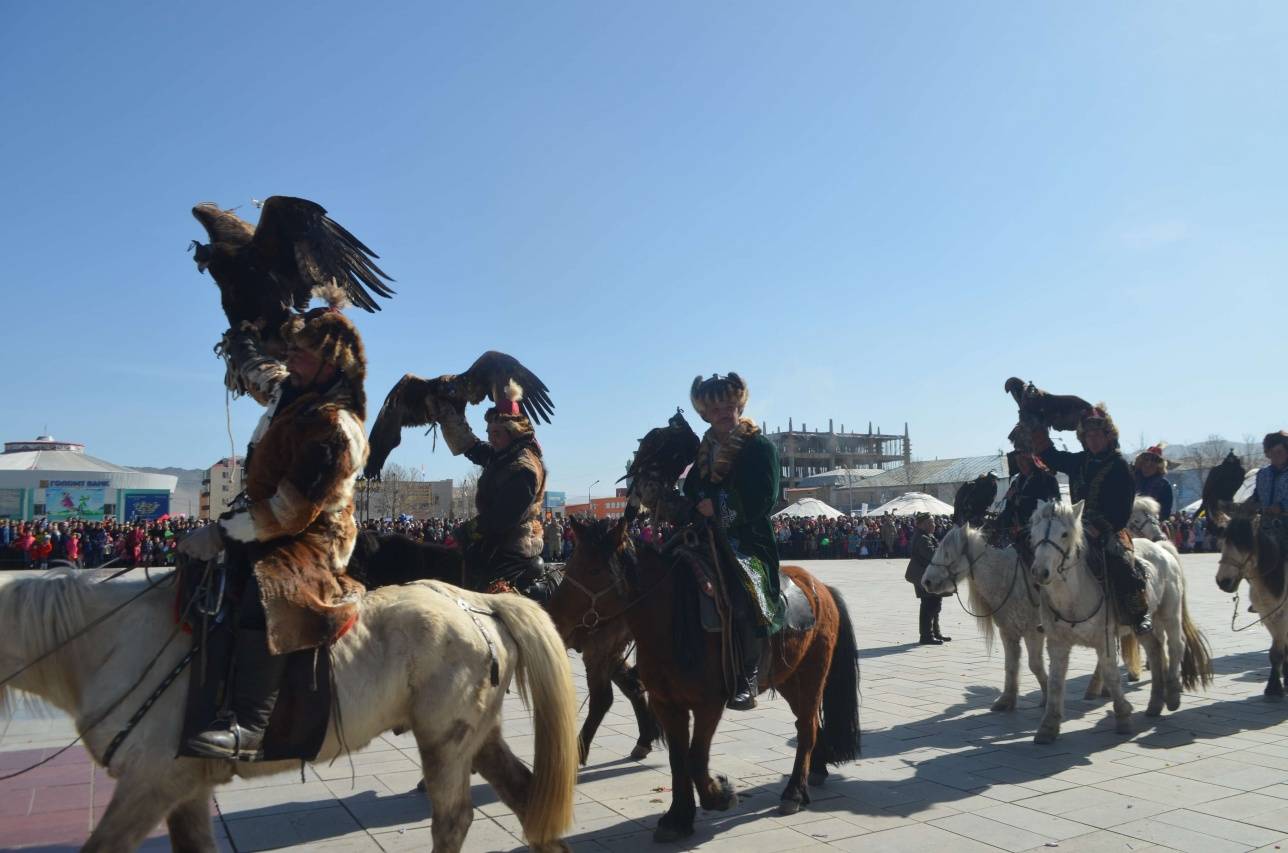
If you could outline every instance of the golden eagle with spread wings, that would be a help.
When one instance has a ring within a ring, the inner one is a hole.
[[[531,421],[549,423],[554,407],[546,385],[533,373],[512,356],[496,351],[487,351],[464,372],[427,379],[407,373],[389,392],[372,428],[369,443],[370,453],[363,476],[377,478],[389,454],[400,442],[402,429],[406,427],[429,426],[437,423],[436,411],[441,404],[449,404],[462,411],[467,404],[478,404],[486,397],[494,402],[506,398],[506,389],[512,381],[524,391],[518,406]]]
[[[266,341],[274,339],[293,308],[303,312],[314,295],[334,304],[345,301],[371,312],[381,309],[372,295],[388,298],[395,293],[386,283],[394,281],[374,262],[379,256],[329,216],[323,207],[306,199],[274,195],[262,203],[260,219],[254,228],[232,210],[225,210],[212,203],[200,203],[192,209],[193,216],[205,227],[211,242],[205,245],[194,240],[191,247],[199,272],[209,271],[220,290],[222,306],[232,329],[239,329],[247,322],[258,328]]]

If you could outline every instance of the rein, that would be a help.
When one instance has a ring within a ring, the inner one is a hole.
[[[578,622],[578,626],[592,634],[603,623],[619,618],[639,604],[655,591],[670,574],[674,566],[674,561],[663,560],[663,570],[652,584],[646,588],[636,597],[625,605],[621,610],[609,617],[605,617],[598,611],[598,600],[609,593],[620,592],[623,585],[629,594],[629,583],[620,575],[616,565],[617,561],[615,553],[609,560],[609,570],[613,577],[613,584],[596,592],[590,589],[565,569],[563,573],[563,581],[568,582],[590,599],[590,605]]]
[[[1104,605],[1107,597],[1103,587],[1101,591],[1101,597],[1093,611],[1085,617],[1075,620],[1066,617],[1051,603],[1043,588],[1042,600],[1058,621],[1063,622],[1073,627],[1089,621],[1097,615]],[[1034,546],[1034,553],[1045,544],[1055,548],[1061,555],[1061,560],[1055,570],[1063,577],[1066,573],[1068,568],[1067,564],[1070,556],[1070,551],[1051,539],[1049,535],[1053,521],[1048,518],[1046,528],[1043,534],[1043,538]]]
[[[1020,558],[1017,552],[1013,570],[1006,594],[1001,602],[987,614],[977,614],[971,611],[961,599],[956,578],[949,574],[953,581],[953,592],[962,610],[972,617],[980,619],[991,618],[1003,609],[1011,598],[1020,573]],[[968,550],[965,546],[962,551],[968,557],[968,566],[967,575],[974,583],[974,568],[977,562],[983,558],[984,554],[979,555],[975,560],[970,560]]]
[[[1236,632],[1241,632],[1266,622],[1282,609],[1288,601],[1288,582],[1286,582],[1284,591],[1275,607],[1260,618],[1242,627],[1236,627],[1237,618],[1240,611],[1240,597],[1237,589],[1233,596],[1233,610],[1231,618],[1231,631]],[[1239,564],[1240,577],[1248,580],[1249,584],[1253,583],[1246,571],[1247,566],[1256,556],[1252,554],[1248,554]]]

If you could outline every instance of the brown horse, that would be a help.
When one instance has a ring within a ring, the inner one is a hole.
[[[566,578],[546,607],[567,643],[577,647],[589,629],[614,621],[625,621],[636,642],[639,672],[652,708],[665,733],[673,779],[673,797],[653,836],[658,841],[673,841],[692,834],[695,814],[694,786],[703,809],[726,810],[738,801],[729,780],[709,775],[709,748],[727,699],[723,685],[719,635],[691,631],[698,587],[690,568],[675,565],[650,546],[634,547],[624,521],[606,522],[574,522],[576,547],[565,569]],[[815,615],[815,626],[802,632],[784,631],[774,636],[768,685],[785,698],[796,716],[797,758],[780,801],[780,813],[791,814],[810,801],[807,784],[823,784],[827,765],[855,759],[858,753],[858,664],[852,624],[840,595],[800,568],[788,565],[783,572],[800,585]],[[689,712],[694,716],[692,738],[689,729]]]

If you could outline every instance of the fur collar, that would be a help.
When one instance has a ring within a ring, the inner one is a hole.
[[[712,483],[720,483],[728,475],[737,456],[747,440],[756,436],[760,431],[755,422],[747,418],[740,418],[738,424],[733,431],[725,435],[720,435],[713,427],[708,429],[702,440],[697,459],[698,470],[701,477]]]

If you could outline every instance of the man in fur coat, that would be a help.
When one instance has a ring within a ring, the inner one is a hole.
[[[511,380],[506,390],[506,397],[485,413],[488,441],[478,439],[466,421],[463,410],[447,402],[439,403],[438,421],[445,441],[454,455],[462,455],[483,468],[476,494],[477,517],[468,524],[465,551],[467,581],[472,588],[483,589],[502,579],[527,596],[542,600],[548,592],[537,583],[542,573],[544,534],[542,522],[546,471],[531,421],[521,410],[522,389]]]
[[[1004,505],[995,522],[995,527],[1004,536],[1007,543],[1013,545],[1027,565],[1031,565],[1033,556],[1029,533],[1029,520],[1040,501],[1058,501],[1060,497],[1058,481],[1052,473],[1040,465],[1029,452],[1017,450],[1010,455],[1010,468],[1016,473],[1004,498]]]
[[[186,538],[178,548],[193,559],[210,560],[227,544],[230,593],[239,593],[236,615],[235,674],[231,697],[231,716],[217,721],[188,742],[193,751],[213,758],[251,760],[258,758],[289,653],[330,643],[355,621],[362,585],[345,574],[357,535],[354,513],[354,483],[367,458],[364,430],[366,365],[363,345],[351,321],[336,310],[323,308],[290,319],[280,333],[288,348],[284,364],[263,356],[253,332],[229,333],[230,356],[251,394],[269,406],[255,430],[245,464],[245,499],[213,524]]]
[[[1135,493],[1131,470],[1119,449],[1119,431],[1101,403],[1084,411],[1079,419],[1076,433],[1084,448],[1081,452],[1061,451],[1053,447],[1046,426],[1034,430],[1031,437],[1035,453],[1049,469],[1064,473],[1069,477],[1071,497],[1074,502],[1084,501],[1083,526],[1092,566],[1108,572],[1110,585],[1116,595],[1121,616],[1130,623],[1138,634],[1148,633],[1152,628],[1145,591],[1146,579],[1136,568],[1131,539],[1125,528],[1131,516]]]
[[[698,414],[711,425],[701,441],[698,454],[684,482],[683,494],[695,503],[697,511],[722,527],[736,558],[739,576],[728,584],[742,664],[741,678],[727,708],[746,711],[755,707],[759,683],[758,665],[766,638],[782,628],[784,613],[780,596],[779,557],[769,514],[779,498],[780,468],[776,449],[752,420],[742,415],[750,393],[744,381],[734,372],[726,376],[696,377],[691,387],[691,402]]]
[[[1134,462],[1135,494],[1152,498],[1157,501],[1160,507],[1159,521],[1165,524],[1171,518],[1174,497],[1171,485],[1166,478],[1167,462],[1163,455],[1165,444],[1160,443],[1140,452]]]

